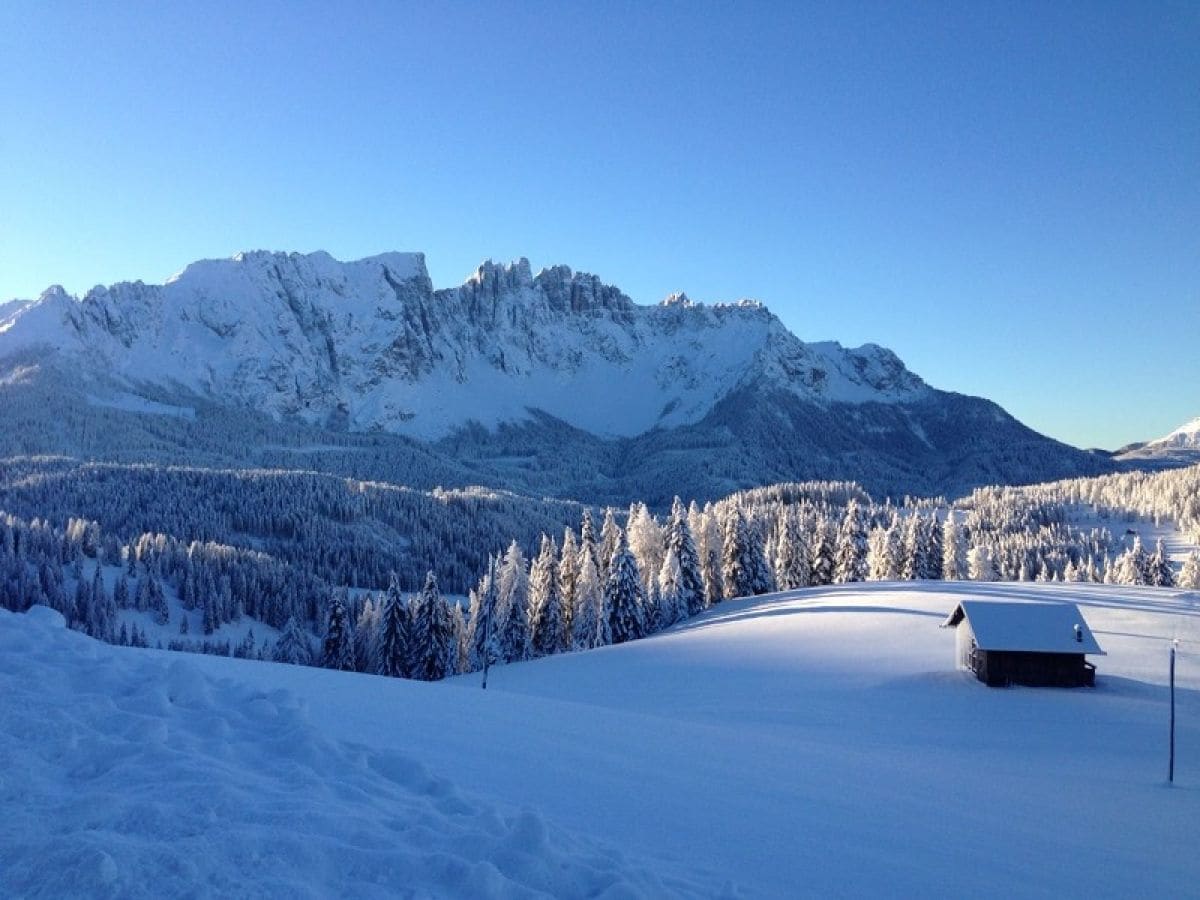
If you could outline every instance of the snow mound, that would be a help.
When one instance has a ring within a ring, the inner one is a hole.
[[[698,885],[664,881],[609,849],[557,832],[535,811],[504,814],[464,796],[450,781],[430,773],[421,762],[395,750],[373,750],[328,739],[310,721],[304,704],[287,690],[256,690],[154,651],[109,647],[63,628],[59,614],[37,607],[24,617],[0,611],[0,826],[0,896],[162,897],[167,896],[392,897],[396,896],[571,897],[701,896]]]

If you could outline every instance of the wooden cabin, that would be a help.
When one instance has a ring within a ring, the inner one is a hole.
[[[1071,687],[1095,685],[1095,666],[1086,660],[1086,655],[1105,655],[1075,604],[1066,602],[1035,602],[980,600],[962,600],[941,627],[956,628],[956,649],[958,665],[975,673],[979,680],[993,687],[1011,685]]]

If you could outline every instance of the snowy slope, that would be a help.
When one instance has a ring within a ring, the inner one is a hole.
[[[314,894],[343,878],[365,889],[383,866],[366,848],[378,833],[387,852],[409,860],[415,848],[442,850],[452,872],[498,869],[514,881],[565,869],[556,896],[583,896],[589,883],[622,880],[624,896],[685,896],[696,890],[750,897],[845,896],[1182,896],[1200,876],[1200,764],[1200,596],[1177,591],[1081,585],[904,583],[823,588],[726,603],[682,627],[632,644],[493,669],[487,693],[472,676],[432,685],[209,657],[191,657],[174,668],[170,655],[107,648],[67,635],[80,662],[54,674],[68,654],[18,617],[0,618],[0,669],[22,692],[0,691],[5,755],[38,775],[31,790],[14,781],[27,814],[5,825],[23,837],[3,862],[50,847],[79,860],[69,886],[86,891],[145,865],[156,873],[155,851],[178,860],[173,848],[95,836],[137,834],[153,803],[167,822],[176,805],[190,804],[178,830],[197,848],[228,819],[243,838],[268,822],[285,860],[297,851],[297,833],[271,817],[290,802],[303,838],[315,847],[295,878]],[[988,689],[954,667],[954,635],[938,625],[965,596],[1078,602],[1103,649],[1096,690]],[[130,741],[148,730],[151,762],[167,751],[198,755],[219,799],[207,801],[193,779],[179,800],[162,788],[161,766],[138,766]],[[243,872],[282,880],[281,867],[221,839],[194,864],[212,885]],[[1180,640],[1179,759],[1175,789],[1166,789],[1166,655],[1172,638]],[[307,793],[287,793],[266,772],[271,754],[283,754],[282,779],[298,776],[325,805],[310,809]],[[223,759],[261,761],[246,767],[211,761],[219,748],[200,739],[198,722],[216,723],[230,746]],[[130,801],[112,806],[68,802],[75,791],[94,799],[119,785]],[[462,837],[482,834],[480,856],[461,859],[474,842],[443,843],[460,825]],[[437,896],[461,893],[462,882],[417,881]],[[520,893],[499,881],[473,895]],[[347,860],[328,852],[333,834],[346,844]],[[247,812],[238,801],[252,793],[267,798]],[[250,718],[263,732],[259,744],[242,723]],[[503,847],[514,848],[517,863],[505,868]],[[61,737],[68,716],[77,741]],[[26,862],[0,872],[31,872]]]
[[[262,690],[205,674],[179,655],[110,647],[65,629],[60,615],[42,606],[21,617],[0,610],[0,805],[0,895],[28,897],[473,897],[710,895],[695,879],[663,877],[604,845],[555,829],[533,811],[504,814],[468,796],[407,753],[347,745],[324,735],[295,695],[279,689]],[[263,672],[287,667],[261,662]]]
[[[423,438],[438,438],[473,420],[488,426],[525,419],[536,408],[599,436],[636,435],[656,426],[696,422],[737,385],[762,379],[809,399],[833,402],[892,402],[921,398],[929,390],[888,351],[870,344],[852,351],[834,343],[804,344],[756,302],[703,307],[678,294],[654,307],[637,306],[617,289],[560,265],[533,275],[526,259],[507,266],[486,263],[460,288],[434,292],[422,254],[389,253],[344,264],[327,255],[256,252],[194,263],[162,286],[128,283],[93,289],[79,302],[53,287],[27,307],[14,306],[3,325],[0,356],[30,347],[53,346],[95,375],[113,374],[129,384],[172,385],[271,412],[362,429],[379,427]]]

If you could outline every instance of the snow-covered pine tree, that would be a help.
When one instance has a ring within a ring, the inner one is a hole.
[[[559,587],[558,550],[551,538],[543,533],[539,553],[531,565],[530,578],[530,604],[532,619],[532,648],[534,656],[546,656],[566,650],[569,643],[569,633],[566,628],[566,617]]]
[[[925,533],[919,512],[913,512],[904,521],[900,568],[900,579],[905,580],[915,580],[920,578],[924,559],[928,554],[928,548],[924,546]]]
[[[378,671],[377,654],[381,611],[372,595],[368,593],[365,599],[353,630],[355,666],[357,671],[372,673]]]
[[[976,545],[967,553],[968,573],[968,578],[972,581],[984,582],[995,581],[998,577],[992,555],[987,547],[980,545]]]
[[[310,665],[312,661],[312,649],[307,635],[295,616],[289,618],[276,644],[273,656],[274,661],[298,665]]]
[[[867,538],[865,521],[861,510],[856,500],[852,499],[848,504],[838,532],[835,554],[834,583],[847,583],[865,580],[866,574]]]
[[[943,529],[943,546],[942,569],[943,578],[947,580],[964,580],[967,575],[966,544],[966,533],[957,520],[955,510],[951,509],[947,514]]]
[[[834,549],[831,523],[824,515],[817,517],[812,529],[810,541],[810,584],[820,586],[831,584],[834,572]]]
[[[884,581],[893,580],[895,576],[894,567],[894,561],[891,555],[891,541],[887,526],[877,526],[869,532],[868,541],[867,568],[868,572],[867,577],[869,581]]]
[[[390,677],[409,677],[408,667],[410,658],[409,643],[410,626],[408,605],[403,598],[396,573],[392,573],[388,589],[384,597],[382,615],[376,657],[379,674]]]
[[[563,541],[558,562],[559,592],[564,612],[564,631],[567,637],[567,644],[563,649],[569,649],[572,629],[572,618],[576,604],[575,600],[579,569],[579,549],[573,530],[569,527],[564,530]]]
[[[1185,560],[1177,580],[1177,586],[1184,589],[1191,590],[1200,589],[1200,553],[1192,551]]]
[[[497,604],[496,624],[498,631],[498,643],[501,659],[507,663],[529,659],[531,655],[531,644],[529,598],[529,576],[524,554],[514,539],[506,552],[499,573],[499,594]]]
[[[693,501],[689,508],[689,524],[696,539],[697,547],[705,590],[705,609],[721,601],[725,595],[725,588],[722,579],[723,530],[711,503],[706,503],[703,510]]]
[[[467,664],[470,671],[479,671],[483,669],[486,662],[495,663],[500,660],[499,643],[496,620],[496,610],[498,595],[498,563],[494,557],[489,556],[488,569],[475,590],[475,603],[472,607],[470,620],[467,626],[470,637],[471,648]]]
[[[687,594],[681,567],[674,548],[668,545],[657,580],[658,597],[660,620],[660,627],[666,628],[688,617]]]
[[[353,635],[351,631],[344,592],[340,591],[334,595],[330,607],[320,663],[321,667],[343,671],[355,671]]]
[[[624,532],[616,522],[615,513],[612,507],[607,507],[601,529],[597,568],[602,581],[606,583],[611,569],[612,557],[625,539]]]
[[[1174,574],[1169,557],[1164,550],[1162,538],[1156,540],[1155,550],[1147,562],[1148,583],[1154,586],[1163,587],[1173,587],[1175,581]]]
[[[415,605],[410,641],[411,677],[427,681],[436,681],[455,673],[457,666],[457,637],[449,608],[440,593],[435,572],[429,571],[426,576],[425,583]]]
[[[643,637],[647,631],[642,583],[636,560],[626,544],[624,535],[619,536],[604,594],[612,642],[617,644]]]
[[[811,573],[808,555],[808,544],[801,532],[798,513],[791,507],[784,507],[781,513],[776,536],[773,564],[776,583],[780,590],[794,590],[808,586]]]
[[[686,616],[694,616],[706,607],[704,582],[699,554],[689,521],[689,515],[680,498],[676,496],[673,501],[671,514],[664,535],[664,549],[675,553],[681,579],[681,593]]]
[[[581,546],[578,558],[579,572],[576,587],[575,607],[572,614],[572,647],[577,650],[590,649],[611,643],[611,634],[604,606],[604,593],[592,555]]]
[[[665,549],[665,544],[663,530],[649,510],[644,502],[634,502],[630,507],[626,530],[629,549],[633,552],[644,580],[643,586],[646,590],[649,598],[650,589],[661,567]]]

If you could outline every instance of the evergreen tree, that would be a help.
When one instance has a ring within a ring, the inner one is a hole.
[[[531,643],[529,599],[529,577],[524,555],[514,539],[505,555],[499,573],[499,595],[497,605],[498,642],[501,659],[507,662],[526,660],[531,657]]]
[[[604,604],[604,593],[592,556],[581,546],[579,556],[579,572],[576,587],[576,601],[572,616],[572,647],[577,650],[590,649],[611,643],[611,634]]]
[[[402,596],[397,576],[393,573],[383,604],[382,620],[378,646],[376,654],[379,674],[391,677],[409,677],[409,639],[410,625],[407,605]]]
[[[857,501],[852,499],[847,506],[837,537],[835,557],[834,578],[835,583],[845,583],[863,581],[866,576],[867,536],[865,523]]]
[[[1177,581],[1178,587],[1190,590],[1200,589],[1200,553],[1193,550],[1185,560]]]
[[[943,530],[943,551],[942,570],[943,578],[947,580],[964,580],[967,575],[966,544],[966,537],[955,516],[955,512],[952,508],[947,515]]]
[[[644,579],[644,587],[647,591],[647,596],[661,566],[665,551],[665,543],[663,530],[650,512],[645,503],[638,502],[631,505],[628,518],[626,531],[629,548],[633,553]]]
[[[468,628],[471,638],[471,650],[468,663],[472,671],[482,670],[486,665],[498,662],[501,658],[496,618],[499,587],[498,564],[494,557],[489,556],[488,569],[475,591],[475,602]]]
[[[657,580],[660,620],[660,628],[666,628],[688,617],[688,596],[679,559],[673,547],[668,546]]]
[[[722,578],[723,531],[711,503],[706,504],[702,511],[694,501],[689,508],[689,524],[696,539],[705,591],[705,609],[721,601],[725,595],[725,588]]]
[[[671,514],[664,537],[665,552],[674,552],[680,571],[680,592],[686,616],[693,616],[703,611],[706,605],[704,582],[700,559],[694,536],[689,523],[689,515],[680,498],[676,496],[673,501]],[[660,577],[660,595],[662,585]]]
[[[988,548],[976,544],[968,553],[968,576],[971,581],[985,582],[998,580],[998,576],[992,556]]]
[[[410,653],[412,661],[411,676],[420,680],[433,681],[442,679],[455,673],[457,656],[457,642],[452,615],[439,590],[435,573],[429,570],[423,589],[415,605],[411,630]]]
[[[1162,538],[1156,539],[1155,551],[1150,557],[1147,564],[1148,583],[1154,586],[1163,587],[1173,587],[1175,582],[1174,573],[1169,558],[1164,549]]]
[[[330,606],[320,664],[324,668],[346,671],[355,671],[354,644],[344,597],[339,593],[334,596]]]
[[[376,655],[381,615],[381,609],[369,593],[365,599],[353,630],[355,667],[357,671],[373,673],[378,671],[378,663]]]
[[[604,594],[612,643],[617,644],[640,638],[646,634],[647,626],[645,615],[642,582],[635,558],[620,535]]]
[[[607,507],[600,534],[599,557],[597,566],[601,581],[606,583],[611,569],[613,555],[625,539],[625,535],[615,519],[615,514],[612,507]]]
[[[575,600],[579,569],[579,549],[572,529],[565,528],[558,566],[559,580],[559,592],[564,613],[563,629],[567,637],[567,645],[562,649],[569,649],[572,629],[572,617],[576,605]]]
[[[799,517],[793,508],[785,508],[782,512],[777,530],[773,562],[776,584],[780,590],[795,590],[808,586],[810,578],[810,565],[808,557],[808,546],[800,529]]]
[[[828,585],[832,583],[835,562],[834,557],[834,549],[830,522],[823,516],[819,516],[814,524],[811,535],[810,552],[811,573],[810,584],[817,586]]]
[[[535,656],[546,656],[568,649],[570,638],[559,585],[558,552],[551,538],[543,534],[539,553],[531,566],[530,581],[530,604],[532,612],[532,647]]]
[[[276,644],[273,657],[276,662],[280,662],[298,665],[310,665],[312,658],[312,650],[307,636],[295,616],[289,618]]]
[[[723,544],[722,578],[728,592],[735,597],[749,596],[768,592],[771,588],[769,570],[766,563],[765,553],[759,531],[749,524],[740,507],[734,506],[726,520]]]

